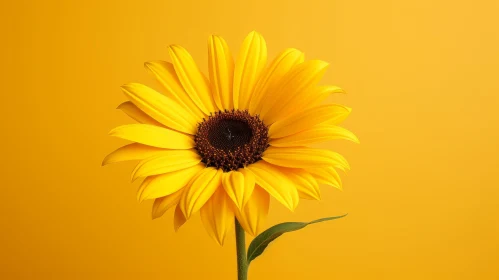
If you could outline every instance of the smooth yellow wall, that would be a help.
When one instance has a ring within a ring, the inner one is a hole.
[[[344,192],[323,187],[323,201],[317,202],[303,201],[293,215],[273,201],[267,226],[284,221],[305,221],[325,216],[349,213],[348,218],[318,225],[284,236],[270,247],[250,268],[251,279],[499,279],[499,152],[499,1],[406,1],[328,1],[324,0],[288,1],[257,0],[253,1],[95,1],[3,1],[0,15],[2,80],[0,108],[1,135],[0,256],[0,279],[236,279],[234,236],[230,236],[223,248],[210,240],[197,216],[176,234],[172,230],[172,212],[155,222],[150,219],[151,201],[140,204],[134,199],[137,185],[128,182],[133,163],[100,167],[102,157],[125,142],[106,136],[111,128],[131,121],[115,108],[125,99],[118,86],[128,82],[142,82],[159,88],[143,67],[145,60],[168,60],[166,46],[173,43],[182,45],[190,51],[203,69],[207,67],[207,36],[213,33],[224,36],[235,53],[248,31],[257,30],[265,36],[271,58],[285,47],[298,47],[311,59],[324,59],[332,64],[323,82],[342,86],[349,94],[333,97],[334,101],[353,107],[353,113],[344,125],[359,135],[361,145],[337,141],[329,145],[349,158],[353,170],[344,177]]]

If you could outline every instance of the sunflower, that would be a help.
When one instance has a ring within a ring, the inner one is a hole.
[[[218,36],[209,36],[208,47],[209,79],[202,73],[187,50],[177,45],[167,47],[172,62],[159,61],[147,62],[145,66],[165,89],[162,93],[138,83],[125,84],[122,89],[128,100],[117,107],[139,123],[116,127],[109,134],[133,142],[114,151],[104,159],[103,164],[134,160],[139,161],[132,173],[132,180],[143,179],[137,194],[139,201],[154,199],[151,216],[156,219],[174,207],[174,229],[178,230],[193,214],[199,212],[204,226],[209,234],[222,245],[236,218],[246,232],[254,236],[261,230],[269,210],[269,202],[272,197],[293,212],[301,199],[320,199],[319,183],[342,189],[337,169],[346,170],[350,168],[344,157],[333,151],[310,147],[314,144],[334,139],[345,139],[358,142],[354,134],[337,125],[350,114],[351,109],[341,105],[323,103],[330,94],[343,92],[338,86],[318,86],[328,66],[326,62],[318,60],[304,60],[304,54],[296,49],[285,49],[267,66],[267,52],[265,40],[258,32],[251,32],[245,39],[235,62],[225,40]]]

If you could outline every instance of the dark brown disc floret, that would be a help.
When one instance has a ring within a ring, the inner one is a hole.
[[[261,159],[263,153],[269,145],[268,132],[268,127],[262,122],[258,116],[251,116],[247,111],[235,110],[227,110],[216,112],[199,124],[198,131],[195,137],[195,148],[202,158],[202,162],[208,166],[223,170],[225,172],[242,168]]]

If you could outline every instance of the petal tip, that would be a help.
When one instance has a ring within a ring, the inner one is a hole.
[[[122,102],[124,103],[121,103],[115,108],[119,110],[123,108],[127,102]]]
[[[101,166],[105,166],[109,164],[110,163],[107,155],[102,161],[101,164]]]
[[[222,247],[224,246],[224,240],[225,242],[224,238],[225,239],[224,237],[220,238],[216,237],[218,238],[214,238],[218,245]]]
[[[108,135],[111,136],[115,136],[116,134],[116,132],[117,128],[114,128],[108,132]]]
[[[168,46],[168,50],[170,54],[171,55],[172,55],[176,56],[178,51],[182,50],[184,48],[179,45],[176,44],[172,44]]]
[[[144,64],[144,66],[147,70],[151,70],[152,66],[152,63],[148,61],[149,62],[144,62],[143,66]]]
[[[120,86],[120,87],[122,90],[127,92],[130,91],[131,88],[134,87],[135,83],[127,83]]]
[[[187,212],[189,212],[188,209],[184,208],[187,206],[184,204],[179,204],[179,206],[180,210],[186,219],[189,219],[190,218],[190,214],[192,214]]]
[[[290,205],[287,205],[287,208],[293,213],[294,213],[298,205],[298,202],[294,203]]]
[[[249,35],[253,36],[257,36],[262,37],[262,34],[259,32],[255,30],[251,30],[253,31],[249,32],[248,37]]]
[[[213,34],[209,36],[208,39],[208,40],[210,43],[215,41],[217,37],[220,37],[215,34]]]
[[[324,70],[330,66],[330,63],[322,60],[315,60],[314,63],[315,63],[317,68],[319,68],[324,69]]]
[[[136,171],[138,170],[134,170],[131,175],[130,178],[130,179],[132,183],[136,181],[137,179],[141,177],[141,175]]]
[[[142,203],[145,199],[143,188],[140,188],[136,196],[137,201],[140,203]],[[153,215],[154,213],[154,208],[153,210]]]

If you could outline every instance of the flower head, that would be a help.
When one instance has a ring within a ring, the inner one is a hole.
[[[313,144],[334,139],[358,141],[354,134],[337,125],[349,115],[351,109],[337,104],[323,104],[329,94],[343,92],[340,88],[333,86],[317,86],[329,64],[319,60],[305,61],[303,53],[295,49],[285,49],[267,66],[267,53],[265,41],[259,33],[251,32],[245,39],[235,63],[226,42],[220,36],[210,36],[208,43],[209,80],[199,69],[191,56],[184,48],[174,45],[168,48],[172,62],[159,61],[147,62],[145,66],[165,88],[162,94],[144,85],[133,83],[121,87],[129,100],[117,107],[139,123],[116,127],[109,134],[134,142],[114,151],[105,158],[103,164],[132,160],[140,161],[132,173],[132,179],[144,178],[138,192],[138,200],[154,199],[152,218],[161,217],[169,208],[175,208],[174,226],[176,230],[195,213],[199,211],[207,232],[222,245],[236,218],[247,232],[253,235],[260,231],[268,212],[270,196],[274,198],[292,211],[297,207],[300,198],[320,199],[319,183],[341,188],[341,181],[336,169],[349,170],[348,162],[339,154],[328,150],[308,147]]]

